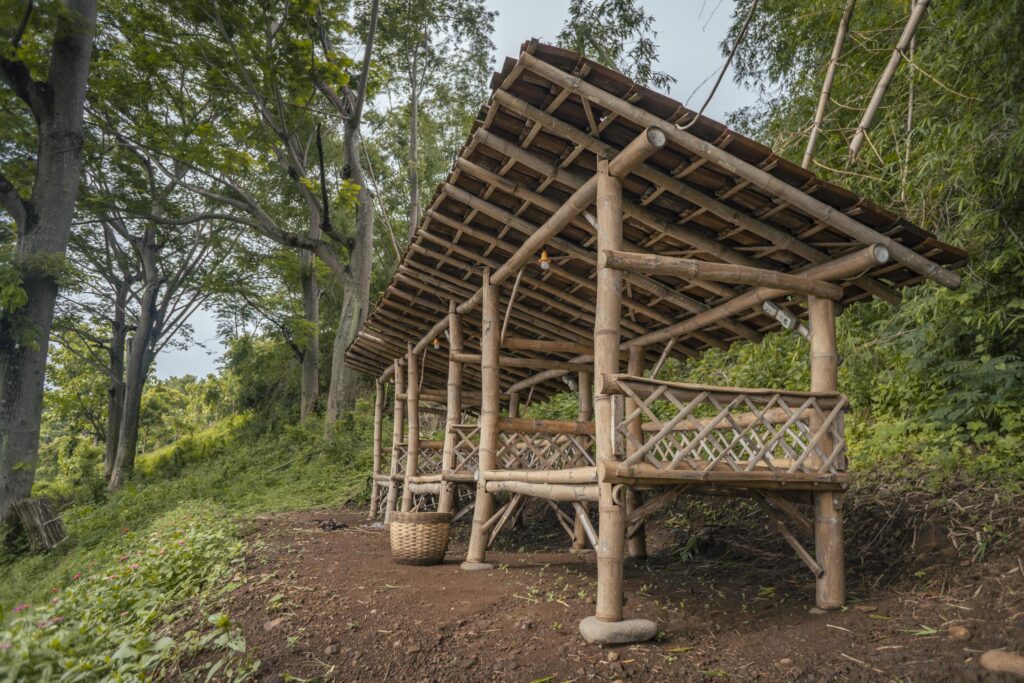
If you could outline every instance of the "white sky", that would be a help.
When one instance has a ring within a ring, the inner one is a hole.
[[[659,69],[675,77],[677,81],[669,94],[693,108],[698,108],[703,102],[723,61],[719,45],[728,29],[736,0],[642,0],[640,4],[655,17],[655,29],[659,34]],[[498,12],[492,39],[496,47],[494,66],[497,70],[506,56],[517,56],[522,42],[534,37],[551,44],[564,23],[567,13],[568,0],[486,0],[487,5]],[[161,378],[190,374],[201,376],[217,371],[217,362],[223,349],[217,338],[215,318],[209,311],[199,311],[192,319],[196,340],[207,348],[195,345],[186,350],[166,350],[157,357],[156,374]],[[724,120],[727,113],[754,102],[755,95],[736,86],[728,73],[705,113],[712,118]]]

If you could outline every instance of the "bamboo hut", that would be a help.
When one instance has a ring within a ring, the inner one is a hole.
[[[965,253],[885,209],[822,179],[704,116],[684,130],[696,114],[679,103],[575,53],[531,41],[493,77],[492,91],[445,183],[438,188],[386,292],[347,351],[346,364],[378,378],[372,516],[426,504],[416,496],[430,496],[439,510],[472,514],[472,532],[464,570],[487,569],[487,547],[531,497],[546,501],[577,548],[595,547],[598,577],[596,615],[581,623],[581,633],[591,642],[628,642],[653,636],[653,623],[623,617],[623,557],[645,555],[644,521],[682,493],[752,497],[815,577],[817,605],[837,609],[845,602],[841,499],[848,482],[843,416],[849,404],[837,385],[836,314],[851,303],[877,298],[897,305],[902,289],[929,279],[955,289]],[[688,358],[741,341],[755,343],[780,326],[806,332],[811,381],[806,391],[675,383],[656,378],[667,357]],[[529,420],[519,417],[520,405],[569,389],[580,392],[578,421]],[[419,413],[428,402],[443,406],[447,418],[443,441],[420,440]],[[393,396],[394,426],[389,458],[381,434],[386,395]],[[800,505],[814,506],[807,518]]]

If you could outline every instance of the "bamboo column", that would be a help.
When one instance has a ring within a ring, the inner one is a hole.
[[[597,284],[594,335],[594,357],[595,391],[594,401],[597,466],[599,471],[614,459],[614,420],[612,398],[604,389],[604,376],[617,373],[619,369],[619,354],[622,284],[622,272],[605,266],[603,255],[607,250],[622,250],[622,195],[621,182],[610,174],[606,158],[598,161],[597,220],[598,266],[596,274]],[[612,484],[601,483],[599,487],[599,535],[597,551],[598,582],[596,604],[596,616],[599,621],[614,622],[622,620],[623,609],[624,509],[613,500]]]
[[[404,393],[404,373],[398,359],[394,363],[394,384],[395,394],[393,412],[392,450],[384,524],[390,523],[392,512],[396,509],[397,497],[397,482],[399,449],[404,433],[404,403],[398,397]]]
[[[462,409],[462,384],[463,364],[455,359],[457,354],[462,353],[463,345],[461,315],[457,313],[454,301],[450,301],[448,318],[449,348],[449,366],[447,382],[447,407],[445,436],[442,457],[442,474],[455,468],[455,455],[456,437],[453,426],[460,422]],[[455,483],[442,481],[438,505],[438,512],[453,512]]]
[[[816,560],[824,572],[816,581],[816,602],[818,607],[824,609],[835,609],[841,607],[845,601],[845,571],[842,532],[841,494],[828,492],[814,494],[815,518],[814,527]],[[811,391],[833,392],[837,390],[838,353],[837,349],[834,304],[831,300],[808,296],[811,357]],[[822,438],[817,445],[821,452],[830,453],[833,447],[832,438]],[[815,433],[821,424],[821,418],[811,417],[811,434]],[[820,464],[821,460],[815,452],[811,457]]]
[[[519,392],[512,392],[509,394],[508,409],[508,418],[515,418],[519,417],[519,411],[520,397]]]
[[[628,539],[628,552],[631,557],[637,559],[647,559],[646,531],[645,524],[641,524],[635,532],[633,536]],[[629,349],[627,373],[632,376],[642,376],[644,371],[644,347],[634,346]],[[631,487],[625,494],[625,511],[627,515],[643,504],[643,494]],[[629,423],[628,428],[631,437],[639,441],[643,440],[642,415],[639,415]],[[638,407],[633,399],[625,399],[625,414],[630,414]],[[626,444],[626,454],[630,456],[636,447],[627,439]]]
[[[501,320],[498,309],[499,287],[491,282],[490,269],[485,269],[483,275],[481,311],[482,318],[481,355],[481,380],[480,439],[478,451],[479,473],[470,541],[466,559],[461,568],[469,570],[490,569],[491,565],[485,564],[485,557],[488,534],[484,526],[493,514],[494,506],[493,494],[486,492],[487,473],[495,468],[499,435],[500,401],[499,365]]]
[[[419,414],[420,382],[418,358],[412,344],[408,343],[407,348],[406,364],[407,370],[407,387],[406,391],[407,411],[407,434],[406,447],[407,455],[405,473],[406,482],[403,488],[402,507],[402,512],[411,512],[413,501],[413,493],[408,484],[409,478],[416,476],[418,465],[419,439]]]
[[[380,487],[377,478],[380,474],[382,455],[382,426],[384,402],[384,385],[378,378],[375,383],[375,403],[373,429],[373,468],[372,472],[370,506],[367,519],[373,521],[376,515],[379,501]]]
[[[593,393],[592,374],[588,372],[578,372],[578,396],[579,400],[578,419],[581,423],[593,420]],[[584,522],[578,510],[575,515],[574,524],[572,550],[578,552],[587,550],[587,537]],[[586,512],[589,506],[584,502],[581,506]]]

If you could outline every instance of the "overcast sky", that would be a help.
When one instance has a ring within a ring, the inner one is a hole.
[[[723,61],[719,45],[726,34],[734,7],[734,0],[642,0],[641,4],[654,16],[660,50],[659,69],[675,77],[678,81],[671,87],[670,95],[694,108],[700,108]],[[506,56],[517,56],[523,42],[534,37],[549,43],[554,41],[566,18],[568,0],[486,0],[487,5],[498,12],[493,39],[496,49],[494,67],[498,69]],[[215,320],[210,312],[200,311],[192,319],[196,340],[202,344],[186,350],[166,350],[157,359],[156,374],[162,378],[187,374],[202,375],[216,371],[222,348],[217,338]],[[723,120],[728,113],[753,102],[756,96],[737,87],[728,74],[706,111],[710,117]]]

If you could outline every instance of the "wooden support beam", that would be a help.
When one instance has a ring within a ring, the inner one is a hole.
[[[571,484],[550,484],[518,481],[512,480],[487,480],[485,485],[487,493],[507,492],[562,502],[585,501],[598,501],[598,488],[596,484],[591,485]]]
[[[404,371],[397,360],[393,364],[392,374],[394,378],[395,396],[393,407],[393,421],[392,448],[384,524],[390,523],[392,513],[396,508],[398,489],[396,479],[399,467],[400,445],[403,441],[404,431],[404,403],[396,396],[404,391]]]
[[[592,179],[574,193],[549,220],[527,239],[515,254],[491,276],[491,283],[499,285],[519,270],[525,263],[533,258],[551,238],[558,234],[568,223],[592,203],[597,193],[597,179]],[[611,173],[616,176],[626,176],[634,166],[642,162],[665,145],[665,133],[656,127],[644,131],[632,142],[617,155]]]
[[[407,352],[406,361],[407,380],[406,399],[407,423],[406,452],[406,466],[405,470],[406,484],[403,488],[402,507],[402,512],[408,512],[412,510],[413,496],[413,491],[408,484],[409,478],[418,474],[418,459],[420,444],[419,430],[420,426],[419,412],[420,390],[420,372],[418,355],[410,342]]]
[[[594,435],[594,421],[575,421],[520,418],[506,418],[499,421],[499,429],[503,432],[516,432],[530,434],[538,433],[548,434]]]
[[[840,495],[829,493],[821,493],[814,496],[815,516],[815,554],[822,571],[816,581],[816,603],[820,609],[838,609],[845,601],[845,566],[842,534],[843,526]],[[811,391],[835,392],[837,388],[838,354],[835,321],[835,304],[831,301],[810,296],[808,300],[810,339]],[[831,452],[833,446],[832,439],[827,436],[819,441],[818,448],[825,453]],[[822,426],[822,419],[814,417],[810,424],[811,434]],[[815,452],[809,459],[812,466],[822,460]]]
[[[753,307],[760,306],[763,302],[787,295],[787,291],[765,287],[760,287],[749,291],[725,303],[669,327],[634,338],[624,343],[625,348],[636,345],[651,345],[698,330]],[[801,273],[805,276],[823,280],[838,280],[886,263],[889,257],[889,251],[882,245],[872,245],[861,250],[827,263],[809,268]]]
[[[378,484],[377,477],[381,474],[383,413],[385,396],[383,383],[378,380],[375,384],[375,400],[373,430],[373,463],[370,505],[368,515],[368,519],[372,521],[376,516],[379,502],[380,488]]]
[[[873,229],[750,163],[692,134],[673,125],[651,113],[524,52],[520,57],[528,69],[546,78],[561,87],[568,88],[606,109],[643,126],[661,127],[672,142],[692,153],[708,159],[725,170],[749,181],[761,189],[788,202],[814,218],[834,228],[845,235],[866,245],[881,245],[888,249],[894,259],[920,274],[952,289],[958,288],[961,281],[960,276]]]
[[[634,528],[627,530],[627,549],[630,556],[635,559],[646,559],[648,554],[646,540],[645,526],[642,522]],[[629,457],[636,448],[636,443],[643,443],[644,435],[642,428],[642,414],[638,412],[636,417],[630,421],[627,427],[631,438],[626,440],[626,456]],[[636,346],[630,348],[627,369],[629,375],[638,377],[644,374],[644,351],[643,347]],[[631,487],[625,491],[624,509],[627,519],[630,513],[643,505],[643,493]],[[634,399],[626,399],[623,413],[630,416],[639,407]]]
[[[728,264],[720,264],[653,254],[638,254],[619,251],[606,251],[603,255],[607,266],[621,270],[646,274],[671,276],[687,280],[702,279],[758,287],[768,287],[796,294],[816,296],[836,300],[842,299],[843,293],[842,287],[820,280],[758,268]]]
[[[558,484],[596,484],[596,467],[579,467],[556,470],[494,470],[488,474],[487,481],[517,481],[531,483]]]
[[[455,468],[455,450],[457,437],[453,427],[461,421],[462,409],[462,384],[463,364],[455,359],[461,353],[463,346],[462,316],[457,312],[454,301],[449,301],[448,339],[449,343],[449,368],[447,382],[447,398],[444,445],[442,455],[442,474]],[[445,481],[438,500],[438,512],[452,512],[454,504],[454,484]]]

